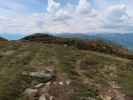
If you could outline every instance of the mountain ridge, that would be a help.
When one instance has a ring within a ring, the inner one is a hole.
[[[76,34],[66,34],[62,33],[64,34],[59,34],[56,36],[67,38],[72,38],[73,36],[73,38],[88,39],[98,39],[96,38],[107,40],[105,41],[110,41],[117,44],[122,45],[122,46],[131,50],[133,49],[132,43],[133,45],[133,38],[132,40],[133,34],[133,33],[124,33],[126,34],[122,33],[108,33],[110,34],[104,33],[99,33],[95,34],[91,33],[81,34],[77,33],[79,34],[74,33]]]

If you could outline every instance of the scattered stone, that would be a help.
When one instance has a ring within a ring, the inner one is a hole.
[[[40,88],[44,86],[44,83],[40,83],[36,85],[35,84],[34,88]]]
[[[51,82],[48,82],[44,85],[49,86],[50,86]]]
[[[71,81],[69,80],[67,80],[66,83],[66,85],[70,85]]]
[[[28,72],[24,71],[23,73],[22,71],[22,75],[27,76],[29,76]]]
[[[34,94],[37,93],[37,89],[33,89],[27,88],[29,89],[26,89],[24,93],[28,95]]]
[[[36,96],[36,95],[38,91],[37,89],[33,89],[27,88],[29,89],[26,89],[24,93],[24,97],[25,99],[23,100],[35,100]]]
[[[52,96],[50,96],[49,100],[53,100],[55,98]]]
[[[101,100],[112,100],[112,97],[108,96],[99,96],[103,99]]]
[[[49,66],[45,68],[47,72],[54,73],[56,72],[55,67],[53,66]]]
[[[39,99],[40,100],[47,100],[46,96],[45,95],[41,95]]]
[[[64,83],[63,82],[59,82],[59,85],[64,85]]]

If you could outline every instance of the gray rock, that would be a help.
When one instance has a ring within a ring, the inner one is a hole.
[[[55,77],[54,73],[53,73],[46,71],[37,71],[35,72],[23,72],[22,75],[30,77],[34,80],[44,83],[45,82],[47,82],[55,78]]]
[[[33,89],[27,88],[24,93],[24,100],[35,100],[35,97],[38,91],[37,89]]]
[[[38,88],[36,89],[43,87],[44,85],[44,83],[40,83],[36,85],[35,84],[34,88]]]
[[[47,73],[43,71],[39,71],[41,72],[31,72],[28,74],[32,77],[43,78],[52,78],[54,76],[50,73]]]
[[[39,99],[40,100],[47,100],[45,95],[41,95]]]

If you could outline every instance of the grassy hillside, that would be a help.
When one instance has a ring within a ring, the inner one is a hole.
[[[131,61],[127,59],[96,52],[91,51],[87,50],[80,50],[74,47],[69,47],[64,45],[54,44],[32,43],[25,44],[21,43],[22,44],[14,43],[10,43],[5,46],[0,45],[0,100],[23,100],[22,98],[22,94],[26,88],[31,87],[32,78],[25,77],[21,74],[26,71],[27,72],[40,70],[44,70],[49,67],[54,67],[56,70],[56,76],[58,80],[57,81],[63,80],[65,81],[70,80],[71,84],[70,85],[66,87],[65,91],[68,91],[64,93],[55,89],[52,90],[53,95],[59,94],[65,96],[66,94],[68,98],[64,98],[64,99],[65,100],[89,100],[86,98],[91,98],[95,100],[108,100],[106,99],[102,99],[102,96],[110,96],[111,94],[114,96],[124,98],[122,97],[123,93],[127,97],[132,97],[133,95],[133,65],[132,61]],[[123,100],[123,99],[115,99],[118,100]],[[129,99],[125,99],[124,100],[128,100]]]
[[[133,59],[133,52],[132,54],[130,53],[129,53],[128,49],[124,48],[120,45],[116,44],[112,42],[107,41],[99,39],[89,39],[91,40],[72,38],[63,38],[47,34],[36,33],[38,34],[33,34],[25,37],[19,40],[19,42],[20,42],[24,43],[22,42],[28,43],[32,42],[37,43],[42,43],[55,44],[59,44],[68,46],[72,46],[81,50],[88,50],[100,52],[112,55],[117,55],[117,56],[129,59]]]

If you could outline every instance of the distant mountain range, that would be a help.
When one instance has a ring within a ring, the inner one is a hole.
[[[91,34],[68,34],[64,33],[66,34],[59,34],[56,36],[67,38],[73,38],[88,39],[100,39],[111,42],[118,44],[124,47],[129,49],[133,49],[133,33],[119,34],[121,33],[111,34],[112,33],[108,34],[101,33],[93,35]]]
[[[124,47],[128,48],[129,49],[133,49],[133,33],[129,33],[131,34],[106,34],[96,36],[110,41],[111,41],[115,43],[117,43],[123,46]]]
[[[96,33],[98,34],[94,33],[93,34],[91,33],[86,34],[88,33],[84,34],[85,33],[63,33],[57,34],[51,33],[49,34],[53,34],[57,37],[70,38],[75,38],[79,39],[88,40],[88,39],[90,40],[99,39],[103,40],[107,42],[111,42],[115,44],[118,44],[125,48],[127,48],[131,50],[133,50],[133,33],[124,33],[126,34],[114,33],[116,34],[112,33],[107,34],[105,33]],[[1,37],[0,40],[2,39],[3,40],[9,39],[7,40],[13,40],[20,39],[22,37],[27,36],[23,34],[24,35],[20,34],[0,34]]]

